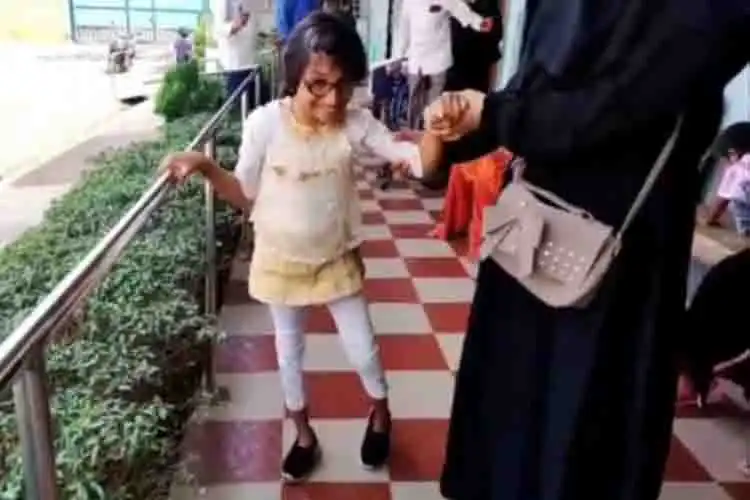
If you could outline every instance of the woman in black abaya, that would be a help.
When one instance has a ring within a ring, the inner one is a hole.
[[[450,119],[432,123],[434,134],[474,133],[487,136],[492,147],[504,145],[527,160],[526,178],[616,226],[621,222],[658,153],[680,117],[684,118],[677,146],[648,201],[626,236],[623,249],[593,303],[585,310],[547,308],[489,260],[481,264],[457,381],[441,488],[446,497],[457,500],[657,500],[670,441],[677,376],[676,363],[699,178],[698,161],[716,133],[722,111],[722,88],[750,60],[750,3],[746,0],[539,0],[528,15],[529,23],[520,68],[507,90],[485,96],[468,90],[442,99],[428,108],[428,115],[443,112]]]

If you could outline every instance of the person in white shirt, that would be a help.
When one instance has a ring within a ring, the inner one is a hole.
[[[226,91],[229,97],[250,74],[256,61],[257,31],[256,16],[250,12],[252,0],[214,0],[214,34],[217,42],[221,67],[225,71]],[[254,87],[248,87],[251,102],[254,95]]]
[[[410,126],[417,129],[425,105],[437,99],[444,90],[447,72],[453,63],[451,33],[451,17],[455,18],[461,25],[482,32],[489,32],[492,28],[492,19],[484,18],[476,13],[462,0],[402,0],[396,47],[394,57],[406,58],[409,77],[410,101]]]

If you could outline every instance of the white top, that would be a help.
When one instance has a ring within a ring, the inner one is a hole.
[[[393,134],[366,109],[349,109],[342,130],[305,135],[294,126],[287,100],[277,100],[255,110],[246,118],[235,174],[246,196],[256,200],[252,216],[255,226],[257,246],[289,260],[318,264],[335,258],[361,244],[361,214],[353,166],[368,155],[375,155],[392,162],[404,162],[410,165],[415,176],[421,176],[423,169],[419,149],[414,143],[394,141]]]
[[[750,202],[750,155],[745,155],[737,162],[727,166],[717,192],[718,197],[728,200],[744,202]]]
[[[453,63],[450,22],[452,16],[464,27],[468,26],[477,31],[481,30],[482,17],[476,13],[462,0],[402,0],[396,46],[394,57],[408,58],[408,69],[410,74],[436,75],[448,70]]]
[[[253,66],[256,62],[256,51],[258,31],[257,26],[257,14],[251,11],[253,4],[252,0],[213,0],[214,34],[217,41],[219,59],[222,69],[232,71],[247,69]],[[230,35],[233,16],[239,6],[246,12],[251,13],[247,23],[240,31]],[[232,7],[233,11],[227,12]]]

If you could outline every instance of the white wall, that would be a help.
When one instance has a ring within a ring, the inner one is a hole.
[[[750,65],[729,84],[725,90],[725,113],[722,128],[737,122],[750,120]]]

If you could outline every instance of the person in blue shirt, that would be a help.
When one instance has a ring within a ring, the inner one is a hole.
[[[284,43],[289,35],[297,24],[308,15],[314,11],[320,9],[320,0],[276,0],[275,6],[275,10],[277,34],[280,43]]]

